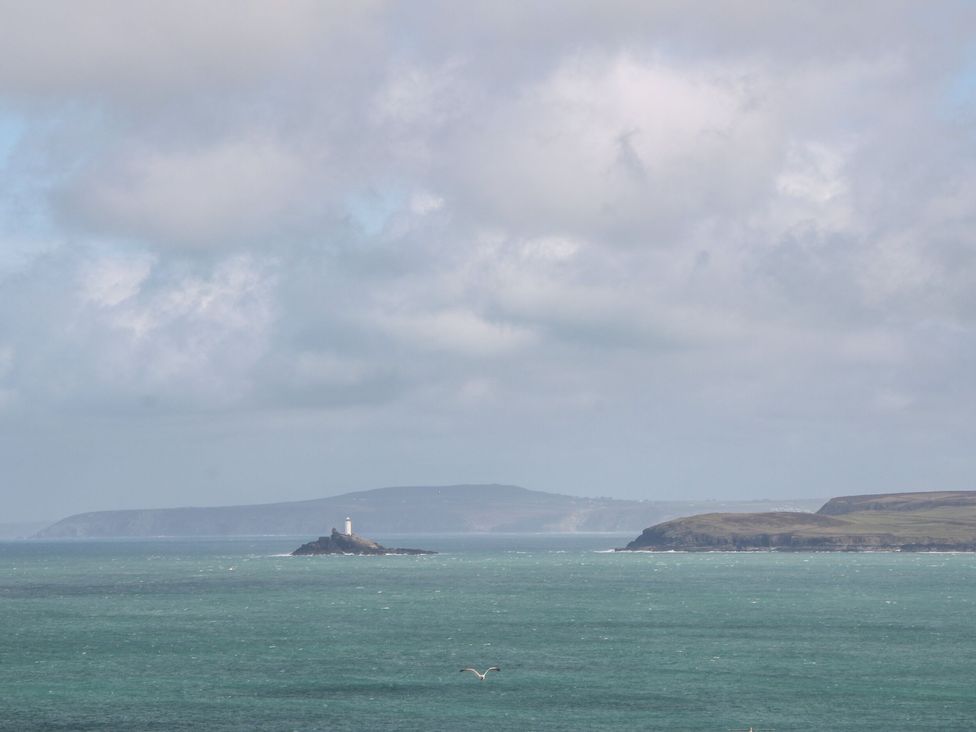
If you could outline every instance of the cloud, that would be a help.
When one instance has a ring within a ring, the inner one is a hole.
[[[32,448],[42,452],[44,424],[105,444],[88,465],[90,485],[120,483],[100,467],[135,423],[162,452],[180,443],[172,419],[186,425],[255,496],[281,451],[295,459],[289,475],[314,494],[327,472],[337,490],[354,481],[424,482],[432,474],[470,481],[469,470],[557,490],[591,492],[593,480],[622,495],[817,492],[822,485],[857,491],[902,487],[928,473],[956,486],[970,473],[976,318],[976,181],[966,79],[972,74],[969,6],[865,2],[848,6],[629,2],[509,5],[261,3],[99,3],[81,5],[8,3],[0,36],[0,334],[0,428],[33,421]],[[40,474],[24,466],[19,479],[36,485]]]
[[[140,292],[142,285],[151,272],[154,263],[152,257],[117,257],[105,256],[84,263],[80,276],[81,300],[107,307],[113,307],[135,296]]]
[[[303,165],[294,153],[270,139],[224,140],[205,149],[168,151],[138,150],[129,152],[120,161],[75,182],[72,207],[95,228],[112,234],[133,236],[165,246],[225,246],[234,241],[265,235],[276,218],[286,213],[292,201],[302,195]]]
[[[263,2],[218,0],[202,6],[189,2],[146,2],[137,6],[118,0],[97,0],[67,11],[60,3],[43,0],[26,4],[5,1],[3,11],[5,21],[0,30],[0,86],[23,95],[92,95],[125,93],[140,97],[169,92],[204,81],[214,84],[246,83],[269,78],[268,74],[279,71],[323,41],[333,40],[372,12],[372,3],[360,3],[355,7],[305,0],[285,0],[272,7]]]
[[[159,263],[154,257],[100,252],[65,263],[74,280],[72,289],[62,289],[66,281],[64,268],[52,268],[24,283],[25,290],[6,293],[7,314],[3,324],[11,338],[11,353],[19,353],[12,383],[28,403],[39,409],[79,409],[96,413],[138,409],[149,402],[166,410],[225,409],[251,400],[253,371],[267,351],[274,315],[274,265],[236,254],[199,273]],[[41,303],[32,312],[31,327],[10,317],[27,296]],[[63,286],[57,296],[42,294],[51,281]],[[38,327],[47,334],[43,343],[35,337]]]
[[[479,140],[464,136],[458,145],[454,184],[472,199],[470,205],[509,225],[543,233],[555,230],[634,244],[653,244],[673,235],[697,211],[708,208],[710,216],[726,212],[760,193],[776,141],[765,118],[746,105],[748,93],[709,68],[680,68],[656,59],[641,59],[626,53],[607,58],[598,54],[566,62],[547,79],[527,87],[514,99],[502,99],[473,130]],[[749,68],[724,70],[727,77],[747,74]]]
[[[259,372],[261,376],[255,396],[255,404],[262,408],[308,410],[317,411],[322,410],[351,409],[388,404],[403,394],[407,386],[404,377],[391,367],[368,359],[330,351],[301,350],[293,353],[275,353],[264,359]]]
[[[463,93],[462,65],[455,61],[432,68],[414,65],[392,67],[388,77],[373,97],[371,119],[376,126],[398,129],[420,128],[426,133],[435,132],[461,113],[458,102]]]
[[[533,341],[532,332],[525,328],[503,323],[493,323],[473,312],[462,310],[444,310],[435,312],[383,314],[377,316],[377,326],[396,339],[407,343],[412,347],[423,350],[446,351],[465,355],[486,357],[519,350]]]
[[[442,210],[445,204],[444,198],[428,191],[419,191],[414,193],[410,200],[409,207],[411,212],[420,216],[424,216]]]
[[[209,275],[174,277],[138,301],[112,311],[88,324],[98,330],[85,334],[85,338],[111,339],[112,344],[104,350],[99,362],[102,380],[112,378],[150,395],[221,405],[246,399],[251,388],[250,379],[253,366],[264,354],[275,315],[273,302],[274,278],[266,266],[247,257],[236,256],[219,262]]]
[[[0,414],[12,408],[16,402],[17,396],[16,390],[7,386],[12,380],[15,361],[15,353],[13,347],[0,343]]]

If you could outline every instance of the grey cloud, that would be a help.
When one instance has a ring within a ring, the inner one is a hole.
[[[0,28],[0,85],[9,92],[30,96],[38,94],[91,97],[121,94],[147,100],[148,95],[177,92],[182,88],[204,84],[219,86],[268,80],[322,43],[337,43],[371,15],[373,3],[346,4],[292,0],[277,3],[216,1],[201,5],[190,2],[143,2],[136,4],[112,0],[91,0],[67,9],[62,3],[45,0],[31,3],[3,2],[4,23]]]
[[[74,510],[151,503],[166,480],[145,477],[164,468],[213,501],[308,497],[317,491],[408,482],[521,481],[538,488],[652,497],[912,488],[927,473],[960,488],[974,465],[961,446],[972,433],[976,272],[971,134],[946,90],[972,70],[968,36],[975,11],[967,4],[710,3],[346,4],[148,4],[7,4],[0,34],[0,111],[24,123],[0,166],[0,426],[17,485],[33,488],[63,481],[68,471],[9,454],[63,456],[84,486],[106,485],[104,504],[86,505],[66,487],[56,495]],[[120,451],[126,453],[121,478],[108,467]]]
[[[237,140],[225,140],[203,149],[162,151],[152,150],[134,150],[108,169],[84,176],[73,185],[68,204],[71,211],[97,231],[144,239],[164,246],[219,247],[271,234],[277,219],[290,215],[294,209],[294,202],[305,198],[305,190],[311,181],[304,162],[292,151],[272,140],[245,138]]]

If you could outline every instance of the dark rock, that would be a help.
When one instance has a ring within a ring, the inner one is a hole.
[[[302,545],[292,553],[293,556],[331,554],[374,555],[386,555],[390,554],[409,555],[436,554],[436,552],[425,550],[401,548],[388,548],[381,545],[376,542],[354,534],[350,535],[339,533],[334,527],[330,535]]]

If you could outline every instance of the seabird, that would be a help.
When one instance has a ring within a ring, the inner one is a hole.
[[[458,672],[471,672],[477,676],[480,681],[484,681],[488,673],[492,671],[501,671],[500,667],[494,666],[489,668],[483,673],[480,672],[474,668],[470,667],[463,668]]]

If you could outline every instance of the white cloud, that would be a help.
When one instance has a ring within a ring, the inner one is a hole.
[[[526,328],[508,324],[491,322],[471,311],[458,309],[430,312],[381,314],[374,319],[378,327],[398,340],[421,350],[446,351],[469,356],[495,356],[519,350],[531,344],[534,339],[532,332]]]
[[[389,124],[396,128],[418,125],[427,129],[439,127],[458,113],[457,98],[461,68],[457,62],[449,62],[433,69],[416,66],[396,66],[392,68],[390,76],[373,98],[372,111],[374,123],[381,125]]]
[[[425,216],[443,209],[444,205],[444,198],[428,191],[418,191],[413,194],[410,199],[409,206],[410,211],[415,214],[421,216]]]
[[[573,259],[583,246],[580,241],[565,237],[552,236],[531,239],[524,241],[521,245],[521,256],[528,260],[540,260],[552,262],[563,262]]]
[[[777,136],[769,131],[770,120],[747,104],[750,90],[727,79],[754,72],[750,69],[718,71],[707,67],[677,67],[656,59],[645,60],[626,53],[607,58],[596,54],[566,61],[548,79],[526,88],[514,99],[500,98],[457,151],[459,162],[452,170],[466,194],[510,225],[565,231],[592,238],[635,239],[650,243],[691,215],[719,215],[759,195],[766,181],[770,156],[776,153]]]
[[[833,230],[850,230],[855,223],[853,204],[850,198],[850,185],[845,172],[847,154],[836,146],[830,146],[811,141],[795,143],[788,148],[784,167],[775,179],[776,190],[783,196],[770,206],[773,223],[784,231],[795,225],[813,221],[820,227]]]
[[[80,286],[83,300],[110,307],[115,306],[137,295],[143,283],[151,272],[154,262],[153,257],[126,257],[122,258],[106,256],[86,263],[80,274]]]
[[[148,394],[174,404],[185,405],[191,400],[203,405],[230,406],[246,401],[252,392],[252,372],[269,347],[270,332],[275,316],[274,296],[275,278],[269,267],[248,257],[234,256],[219,263],[209,275],[172,275],[149,290],[144,288],[119,300],[118,288],[109,288],[110,297],[90,300],[95,308],[78,311],[69,330],[72,345],[82,351],[91,362],[95,388],[101,392],[118,392],[128,399]]]

